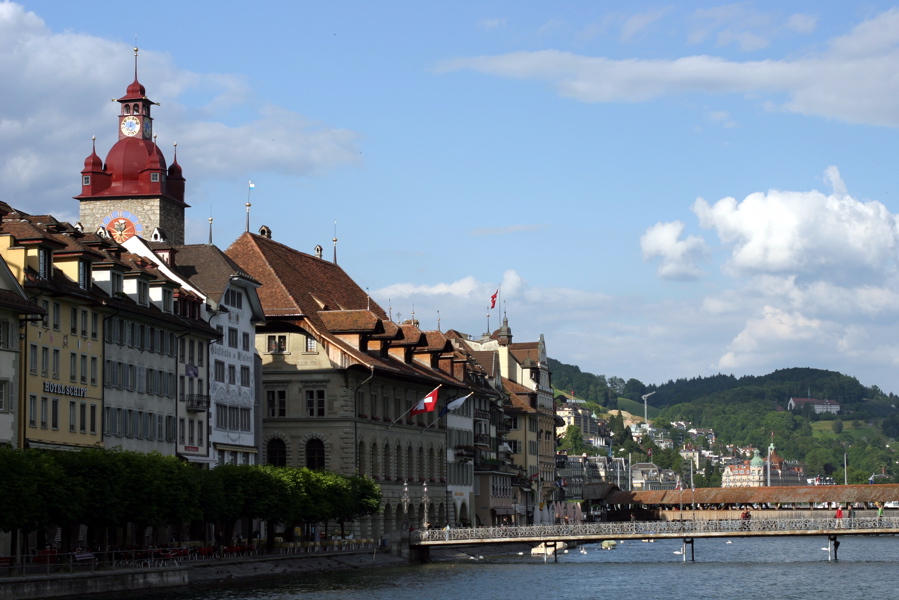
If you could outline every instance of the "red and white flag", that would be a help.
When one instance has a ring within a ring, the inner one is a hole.
[[[491,309],[495,308],[498,295],[498,288],[497,290],[491,297],[491,303],[490,307]]]
[[[439,385],[438,387],[428,394],[413,407],[410,412],[412,416],[428,412],[433,412],[437,405]]]

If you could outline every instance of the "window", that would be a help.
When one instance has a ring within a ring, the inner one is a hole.
[[[45,328],[49,328],[49,316],[50,312],[49,307],[49,300],[42,300],[41,305],[44,312],[41,317],[42,326]]]
[[[81,433],[86,433],[87,417],[87,407],[86,403],[82,402],[79,407],[79,429]]]
[[[195,340],[190,340],[188,344],[188,364],[195,365]]]
[[[29,370],[30,374],[35,375],[37,374],[37,362],[38,352],[37,345],[31,343],[29,351]]]
[[[240,371],[240,384],[245,387],[250,387],[250,368],[247,366],[241,366]]]
[[[97,432],[96,424],[97,418],[97,404],[90,404],[90,434],[96,434]]]
[[[214,364],[214,375],[215,381],[224,383],[225,379],[225,366],[223,361],[216,360]]]
[[[51,401],[51,427],[54,431],[59,429],[59,399],[54,397]]]
[[[98,339],[98,314],[91,312],[91,339]]]
[[[205,425],[203,421],[197,420],[197,445],[201,448],[204,444],[204,435]]]
[[[76,402],[70,400],[69,405],[69,432],[76,432]]]
[[[286,390],[267,390],[267,397],[268,417],[286,417]]]
[[[48,376],[49,368],[49,347],[41,347],[41,374],[44,378]]]
[[[194,445],[195,441],[195,421],[192,419],[188,421],[188,432],[187,443],[190,445]]]
[[[37,400],[36,396],[32,395],[29,398],[29,427],[36,427],[36,420]]]
[[[151,180],[151,182],[158,183],[160,180],[160,173],[156,172],[150,174]]]
[[[46,280],[50,278],[52,263],[52,254],[50,250],[41,246],[38,250],[38,259],[39,263],[38,272],[39,277]]]
[[[224,304],[238,309],[242,308],[242,295],[239,290],[232,289],[228,289],[225,294]]]
[[[90,381],[91,385],[97,385],[98,379],[98,362],[97,357],[90,357]],[[126,388],[131,389],[128,385],[128,381],[126,379]]]
[[[7,321],[0,321],[0,348],[10,348],[10,323]]]
[[[87,383],[88,363],[87,359],[89,358],[85,355],[81,355],[80,360],[80,381],[83,385]]]
[[[138,295],[137,300],[138,304],[142,306],[148,306],[149,302],[149,286],[148,282],[144,281],[137,281],[137,287]]]
[[[91,280],[89,263],[81,259],[78,263],[78,284],[81,289],[89,289]]]
[[[81,324],[80,333],[82,337],[87,337],[88,325],[88,314],[89,314],[87,310],[81,310]]]
[[[312,417],[325,417],[325,389],[317,389],[315,390],[306,390],[306,396],[307,416]]]
[[[236,384],[236,369],[235,365],[228,365],[227,369],[228,373],[228,383],[233,385]]]
[[[48,397],[41,397],[40,412],[40,426],[43,430],[47,428],[48,418]]]
[[[84,175],[83,178],[83,185],[87,186],[90,185],[91,181],[91,176],[89,175]]]
[[[287,353],[287,335],[267,335],[267,353]]]
[[[178,443],[183,445],[185,442],[185,421],[184,417],[179,419],[178,438]]]
[[[167,313],[171,313],[173,309],[173,295],[172,291],[168,289],[163,289],[163,311]]]
[[[53,379],[59,379],[60,373],[60,351],[57,349],[52,349],[52,375]]]
[[[117,272],[113,271],[111,274],[111,291],[112,295],[121,294],[123,290],[123,277],[122,273]]]
[[[179,341],[179,360],[181,363],[185,363],[186,357],[186,351],[185,353],[186,345],[186,341],[183,337]]]
[[[316,342],[315,338],[311,336],[306,336],[306,353],[312,353],[316,352]]]
[[[310,439],[306,445],[306,467],[312,470],[325,469],[325,450],[324,443],[319,439]]]
[[[521,452],[521,440],[508,440],[507,442],[509,445],[513,454],[517,454]]]
[[[204,366],[205,347],[203,341],[197,341],[197,361],[196,365],[200,367]]]
[[[249,408],[239,408],[239,431],[249,432],[251,429],[251,412]]]
[[[238,330],[234,328],[228,328],[228,346],[232,348],[238,348]]]
[[[78,330],[77,326],[78,318],[77,320],[78,314],[78,310],[73,307],[70,310],[70,332],[72,335],[76,335]]]
[[[10,409],[9,405],[9,401],[7,399],[7,395],[9,387],[8,381],[4,380],[0,380],[0,412],[5,412]]]
[[[60,329],[61,308],[59,303],[53,302],[52,319],[52,328],[57,331],[61,330]]]
[[[242,336],[242,350],[245,351],[250,351],[250,337],[249,333],[243,331]]]

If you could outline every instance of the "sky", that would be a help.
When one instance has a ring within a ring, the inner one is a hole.
[[[761,375],[781,368],[810,367],[843,372],[887,392],[899,392],[899,189],[894,165],[899,152],[899,6],[877,1],[714,2],[488,1],[275,2],[47,2],[0,2],[0,199],[26,212],[77,222],[81,171],[94,137],[101,158],[117,139],[118,99],[133,79],[135,45],[139,47],[139,78],[153,101],[156,140],[171,163],[174,142],[187,184],[187,243],[207,242],[211,217],[215,244],[224,249],[245,230],[249,199],[251,232],[268,225],[274,239],[310,254],[319,244],[342,268],[398,321],[415,317],[423,329],[453,329],[475,336],[497,329],[506,315],[516,343],[545,338],[549,356],[588,372],[651,383],[716,374]],[[490,310],[490,296],[499,289],[497,308]]]

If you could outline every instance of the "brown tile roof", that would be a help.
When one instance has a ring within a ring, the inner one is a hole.
[[[352,328],[367,326],[372,316],[383,323],[370,332],[372,339],[389,339],[391,344],[426,344],[428,339],[417,327],[410,325],[397,326],[389,321],[384,310],[337,265],[314,256],[303,253],[263,236],[245,232],[226,250],[226,254],[262,284],[258,292],[267,321],[274,324],[280,320],[289,321],[303,327],[338,348],[351,358],[349,362],[369,366],[384,373],[415,379],[432,384],[436,382],[454,386],[460,385],[450,375],[416,362],[407,363],[389,354],[382,354],[376,347],[363,352],[339,337],[334,333],[364,333],[359,329]],[[332,331],[331,326],[339,328]]]
[[[175,246],[175,270],[179,272],[194,285],[201,290],[217,304],[221,303],[231,277],[241,277],[256,282],[238,263],[214,245],[201,244]]]
[[[369,333],[376,334],[383,331],[382,322],[378,317],[369,311],[363,310],[349,310],[345,311],[322,311],[318,313],[325,325],[331,333]]]

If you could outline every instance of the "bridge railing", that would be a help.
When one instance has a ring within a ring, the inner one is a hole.
[[[885,533],[899,533],[899,517],[863,517],[850,519],[820,518],[797,518],[734,520],[698,520],[611,522],[569,524],[466,528],[434,529],[412,532],[410,540],[412,544],[432,541],[455,542],[462,543],[475,540],[492,542],[511,541],[518,539],[562,540],[614,538],[620,536],[634,537],[644,535],[651,537],[665,535],[695,535],[725,533],[745,534],[754,532],[771,535],[779,532],[801,534],[805,532],[839,530],[879,530]]]

